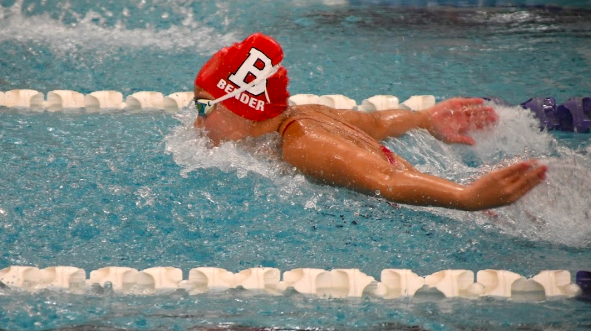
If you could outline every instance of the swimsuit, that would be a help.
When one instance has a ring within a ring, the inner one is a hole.
[[[319,126],[331,132],[343,137],[349,141],[353,142],[360,146],[364,146],[370,151],[376,152],[381,151],[386,158],[388,162],[394,166],[397,166],[397,162],[394,156],[393,152],[366,133],[359,128],[348,123],[338,118],[327,108],[326,112],[324,108],[300,108],[297,110],[287,109],[294,114],[289,114],[280,125],[277,131],[283,137],[286,130],[290,125],[297,121],[304,120],[309,120],[313,121]]]
[[[395,160],[393,152],[383,145],[381,145],[381,149],[389,162],[390,163],[394,166],[396,166],[396,160]]]

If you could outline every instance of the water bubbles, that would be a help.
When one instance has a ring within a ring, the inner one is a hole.
[[[313,196],[306,202],[304,208],[307,209],[315,209],[317,208],[317,204],[318,198],[317,196]]]
[[[291,173],[287,165],[277,167],[280,159],[278,143],[280,137],[276,135],[267,135],[257,138],[245,140],[241,142],[226,142],[215,148],[210,148],[211,144],[204,132],[193,127],[193,121],[196,115],[194,111],[187,107],[175,116],[183,124],[173,129],[165,139],[165,150],[173,155],[175,162],[183,167],[182,174],[186,175],[195,170],[209,168],[217,168],[225,172],[235,172],[238,179],[243,179],[249,177],[251,172],[258,174],[270,179],[276,179],[281,173]]]
[[[237,177],[240,179],[245,178],[247,176],[248,172],[247,170],[242,168],[238,168],[237,171]]]
[[[136,201],[136,206],[140,207],[151,206],[149,207],[154,207],[155,200],[155,196],[150,188],[146,186],[143,186],[137,190],[135,194],[139,196],[141,198]]]

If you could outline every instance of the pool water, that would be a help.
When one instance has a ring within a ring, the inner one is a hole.
[[[420,130],[384,143],[424,171],[466,184],[498,164],[538,157],[550,166],[547,180],[515,205],[483,213],[388,204],[382,199],[313,183],[278,159],[278,137],[273,135],[209,149],[203,136],[190,126],[196,114],[190,108],[173,115],[159,111],[86,113],[83,109],[53,113],[0,107],[0,243],[0,268],[16,265],[48,266],[73,265],[89,271],[112,265],[143,269],[156,266],[175,266],[185,271],[198,266],[218,266],[234,272],[257,266],[275,267],[283,271],[302,267],[357,268],[379,280],[382,268],[409,268],[423,276],[445,269],[505,269],[530,277],[546,269],[590,270],[590,134],[540,132],[535,119],[519,108],[495,106],[501,120],[497,127],[474,135],[479,143],[474,147],[444,145]],[[202,1],[19,1],[0,1],[0,92],[24,87],[44,92],[64,88],[86,93],[99,90],[119,90],[125,95],[144,90],[164,92],[190,91],[197,70],[213,52],[257,30],[272,35],[283,45],[292,93],[344,94],[358,101],[377,94],[393,94],[403,100],[414,94],[434,94],[439,100],[454,96],[498,96],[515,105],[534,96],[554,96],[561,102],[572,96],[590,96],[590,7],[578,0],[558,7],[535,1],[442,1],[428,2],[396,1]],[[0,289],[0,330],[85,329],[527,329],[590,330],[590,303],[570,299],[531,303],[486,299],[319,299],[292,292],[275,296],[239,290],[190,296],[183,292],[156,296],[125,296],[108,292],[77,295],[46,290],[35,294]]]

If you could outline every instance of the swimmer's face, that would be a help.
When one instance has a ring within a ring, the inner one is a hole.
[[[197,128],[202,128],[206,130],[208,136],[214,143],[216,145],[223,141],[232,140],[238,140],[248,136],[252,125],[252,121],[246,119],[236,114],[228,109],[221,103],[213,105],[212,111],[206,117],[198,116],[193,125]],[[194,97],[198,99],[212,100],[216,99],[211,94],[197,86],[194,87]]]

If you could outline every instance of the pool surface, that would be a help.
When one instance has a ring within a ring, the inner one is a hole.
[[[590,271],[590,134],[539,131],[538,122],[525,109],[497,106],[499,126],[474,135],[478,143],[475,147],[445,145],[419,130],[384,143],[423,171],[466,184],[496,165],[537,157],[549,165],[548,179],[516,204],[484,213],[389,204],[380,198],[313,183],[279,160],[276,135],[208,148],[205,139],[191,125],[196,113],[184,107],[176,115],[157,110],[92,112],[74,110],[51,113],[0,107],[0,269],[16,265],[44,267],[70,265],[90,271],[107,266],[128,266],[139,270],[162,265],[182,268],[185,278],[192,267],[215,266],[234,272],[253,267],[273,267],[284,271],[304,267],[327,269],[357,268],[378,280],[384,268],[409,268],[422,277],[444,269],[504,269],[529,278],[544,270]],[[0,1],[0,90],[33,89],[43,93],[64,88],[85,93],[113,89],[127,95],[140,91],[191,91],[196,72],[213,52],[258,30],[272,36],[283,46],[291,93],[343,94],[360,102],[373,95],[390,94],[404,100],[412,95],[432,94],[439,100],[455,96],[497,96],[514,105],[533,97],[554,96],[560,103],[573,96],[590,96],[590,2],[561,2],[560,7],[544,1],[119,1]],[[496,299],[323,299],[288,291],[279,297],[240,289],[192,295],[180,290],[172,294],[144,296],[93,291],[81,295],[45,290],[35,293],[0,288],[0,330],[302,329],[339,330],[590,330],[590,303],[566,298],[533,303]]]

